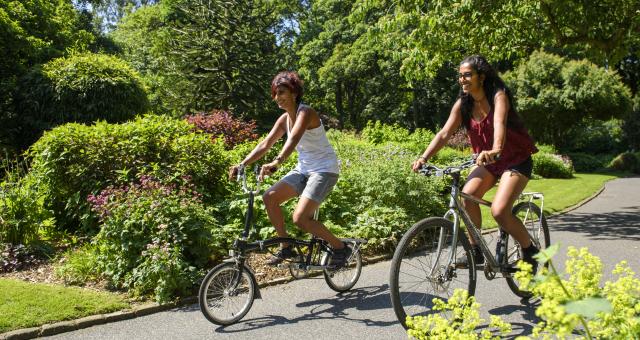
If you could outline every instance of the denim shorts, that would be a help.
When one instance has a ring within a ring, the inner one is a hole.
[[[280,181],[285,183],[293,187],[299,196],[307,198],[319,203],[321,203],[331,191],[337,182],[339,177],[338,174],[329,172],[313,173],[306,175],[294,169],[285,175]]]
[[[512,166],[508,167],[508,170],[517,172],[525,176],[531,180],[533,165],[532,157],[530,156],[523,162],[517,165]]]

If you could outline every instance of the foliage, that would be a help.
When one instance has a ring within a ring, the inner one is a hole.
[[[536,140],[543,143],[549,143],[561,149],[568,144],[565,132],[585,124],[590,120],[605,120],[617,117],[624,117],[631,109],[631,96],[628,88],[622,84],[618,76],[611,72],[585,61],[573,61],[540,51],[532,53],[527,61],[518,66],[514,71],[506,73],[504,77],[514,91],[517,107],[530,131]]]
[[[638,173],[640,173],[640,153],[624,152],[615,157],[609,164],[608,167],[615,170],[622,171],[628,171]]]
[[[545,178],[569,178],[573,177],[574,170],[570,158],[556,154],[552,154],[541,152],[532,155],[533,161],[533,173],[534,173]]]
[[[599,258],[589,253],[587,248],[578,249],[569,246],[565,270],[566,278],[558,272],[551,260],[559,248],[557,244],[542,251],[537,257],[539,263],[543,264],[548,263],[548,268],[540,266],[542,270],[537,274],[535,280],[531,280],[531,266],[523,262],[519,264],[522,271],[515,275],[523,287],[528,289],[542,300],[535,314],[544,320],[533,329],[533,335],[547,337],[552,335],[561,339],[574,338],[576,333],[580,334],[580,339],[587,338],[627,339],[636,337],[640,332],[640,280],[634,277],[635,273],[631,270],[626,261],[617,264],[613,272],[618,280],[606,282],[603,288],[600,284],[603,266]]]
[[[26,165],[23,161],[5,165],[7,171],[2,182],[0,182],[0,243],[7,243],[15,245],[26,244],[30,244],[38,240],[39,232],[49,228],[54,224],[54,219],[51,211],[45,208],[45,197],[40,190],[38,181],[34,177],[27,174]]]
[[[58,228],[74,231],[81,227],[90,232],[97,232],[97,222],[91,214],[85,198],[90,194],[96,194],[109,185],[124,185],[144,174],[151,175],[166,183],[184,183],[183,176],[190,176],[197,191],[203,194],[205,202],[215,202],[227,192],[226,169],[229,163],[221,143],[212,142],[207,135],[192,132],[192,126],[185,121],[161,116],[148,115],[123,124],[108,124],[102,121],[92,126],[77,124],[66,124],[46,133],[30,150],[30,155],[33,159],[31,174],[40,181],[40,188],[46,195],[45,206],[55,213]]]
[[[568,155],[571,161],[576,172],[592,172],[600,169],[604,169],[609,162],[612,157],[608,154],[602,154],[598,155],[594,154],[576,152],[578,153],[569,153]]]
[[[157,301],[166,302],[174,296],[186,294],[203,273],[198,268],[204,268],[210,257],[220,257],[230,245],[231,237],[220,232],[212,210],[204,207],[201,196],[187,178],[184,185],[165,185],[153,178],[142,175],[138,183],[134,182],[124,186],[108,187],[96,196],[90,195],[88,199],[94,212],[98,214],[102,224],[101,229],[94,241],[98,248],[97,261],[102,272],[112,284],[118,287],[127,287],[134,296],[153,294]]]
[[[246,123],[239,119],[234,118],[230,113],[226,111],[215,110],[209,113],[200,113],[186,116],[186,120],[195,126],[195,130],[205,132],[213,135],[213,138],[223,137],[224,143],[226,149],[232,149],[237,145],[250,140],[255,140],[258,136],[254,132],[256,128],[256,124],[253,120]]]
[[[426,316],[407,317],[408,335],[416,339],[436,339],[440,340],[457,339],[499,339],[499,336],[493,336],[492,329],[504,335],[511,333],[511,324],[504,321],[499,317],[492,315],[489,327],[484,329],[478,334],[477,328],[486,321],[479,317],[479,309],[480,305],[473,296],[468,296],[468,291],[461,289],[456,289],[453,295],[448,299],[446,303],[440,299],[434,298],[434,311],[440,312],[441,314],[434,313]]]
[[[180,118],[186,113],[216,109],[230,110],[244,116],[255,117],[274,112],[269,109],[270,100],[268,84],[279,68],[276,39],[272,30],[276,25],[279,9],[269,1],[257,0],[245,0],[232,2],[171,0],[145,6],[125,16],[112,36],[125,52],[125,56],[144,76],[152,92],[151,98],[154,108],[161,112],[169,112]]]
[[[572,128],[564,137],[568,140],[565,144],[566,148],[574,152],[581,152],[593,154],[618,153],[627,149],[628,145],[623,132],[623,121],[619,119],[612,119],[607,121],[597,120],[586,121]]]
[[[137,74],[124,61],[112,56],[97,54],[80,54],[62,58],[55,59],[39,67],[33,68],[28,75],[21,79],[18,87],[20,94],[17,101],[24,122],[20,128],[20,138],[24,147],[30,145],[41,135],[42,131],[67,122],[89,123],[101,119],[111,122],[121,122],[147,111],[149,105],[145,90]]]
[[[369,121],[366,126],[362,131],[362,137],[369,142],[375,144],[380,144],[388,142],[399,143],[417,153],[422,152],[434,137],[434,133],[432,131],[421,128],[416,129],[415,131],[411,132],[397,124],[385,124],[378,121]]]
[[[341,162],[340,178],[334,190],[323,205],[322,212],[323,219],[341,227],[347,232],[358,230],[361,234],[370,232],[357,227],[365,221],[376,221],[376,237],[390,236],[395,232],[401,232],[409,228],[415,219],[421,216],[439,215],[444,211],[445,201],[439,194],[445,183],[436,179],[421,177],[411,172],[410,165],[415,158],[415,153],[399,144],[389,143],[374,145],[358,139],[354,136],[347,133],[331,130],[328,134]],[[381,224],[388,223],[393,218],[399,219],[385,227]],[[403,220],[402,216],[412,216]],[[393,230],[388,229],[392,226]]]
[[[640,94],[637,92],[633,99],[633,109],[626,118],[623,124],[623,132],[626,140],[627,140],[629,149],[635,151],[640,151]]]
[[[17,271],[22,270],[43,262],[42,258],[40,257],[37,249],[32,246],[25,246],[21,244],[14,245],[6,243],[0,243],[0,273]]]
[[[16,96],[21,93],[17,88],[19,80],[34,66],[45,63],[52,59],[66,55],[74,51],[79,52],[100,49],[103,42],[99,33],[92,26],[86,12],[77,11],[70,1],[28,0],[0,1],[0,46],[4,47],[0,50],[0,121],[0,145],[6,148],[20,152],[22,147],[21,142],[16,136],[23,125],[29,123],[29,119],[24,117],[21,105],[16,102]]]
[[[494,61],[507,61],[527,57],[532,51],[542,48],[564,49],[569,53],[588,57],[602,65],[607,63],[615,64],[628,53],[628,47],[638,43],[638,37],[634,33],[640,25],[637,14],[640,4],[634,0],[601,2],[567,1],[555,0],[551,1],[517,0],[494,2],[446,0],[431,1],[359,0],[354,5],[351,14],[351,21],[366,22],[370,40],[376,41],[380,47],[392,52],[393,60],[401,63],[401,72],[409,80],[429,79],[447,62],[461,60],[464,55],[479,53]]]
[[[77,285],[81,286],[92,281],[94,282],[99,280],[101,276],[99,270],[99,264],[97,258],[98,248],[94,245],[88,243],[79,248],[65,251],[61,256],[54,268],[54,273],[56,277],[62,280],[66,285]]]

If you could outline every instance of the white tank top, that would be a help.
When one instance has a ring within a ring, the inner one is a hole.
[[[319,127],[306,130],[296,147],[298,154],[298,163],[295,169],[304,174],[326,172],[339,174],[339,168],[338,160],[335,152],[328,140],[326,134],[322,121]],[[291,136],[289,117],[287,117],[287,138]],[[300,110],[307,105],[301,104],[297,108],[296,118]]]

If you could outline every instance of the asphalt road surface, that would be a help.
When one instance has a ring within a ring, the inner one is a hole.
[[[360,280],[351,291],[339,295],[328,287],[322,277],[307,279],[261,289],[262,299],[255,301],[249,313],[235,325],[222,327],[209,323],[200,312],[197,304],[134,319],[96,326],[50,337],[54,339],[330,339],[407,339],[406,333],[396,320],[389,300],[388,281],[390,262],[386,261],[364,267]],[[567,246],[586,247],[603,261],[606,279],[612,279],[611,271],[616,263],[626,259],[636,273],[640,272],[640,178],[625,178],[608,182],[600,195],[576,210],[549,219],[552,243],[560,242],[562,246],[556,264],[563,270]],[[528,335],[536,322],[535,304],[524,304],[509,289],[504,279],[486,280],[479,271],[476,293],[477,300],[481,305],[481,317],[488,321],[490,314],[500,316],[513,325],[513,336]]]

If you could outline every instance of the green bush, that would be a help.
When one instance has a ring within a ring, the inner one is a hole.
[[[37,137],[46,129],[68,122],[88,123],[98,120],[105,120],[112,123],[124,121],[147,111],[149,104],[145,90],[137,73],[123,61],[113,56],[96,54],[82,54],[53,60],[40,67],[36,67],[28,74],[20,80],[18,104],[23,120],[21,135],[27,145],[34,141],[25,139]]]
[[[18,165],[7,172],[2,182],[0,182],[0,243],[9,243],[14,245],[23,244],[30,244],[39,239],[39,232],[50,227],[54,224],[53,214],[44,207],[44,197],[41,193],[37,182],[34,177],[27,174],[23,165]]]
[[[628,148],[635,151],[640,151],[640,94],[636,92],[636,94],[633,98],[633,109],[626,118],[622,126],[623,131],[625,139],[628,144]]]
[[[571,160],[574,167],[575,171],[580,172],[592,172],[600,169],[604,169],[609,163],[611,156],[607,154],[596,155],[587,153],[574,152],[568,154]]]
[[[192,126],[185,121],[161,116],[149,115],[124,124],[109,124],[102,122],[92,126],[71,123],[58,127],[47,133],[29,150],[32,161],[31,175],[38,179],[45,194],[45,206],[54,211],[58,227],[75,232],[81,225],[85,231],[97,232],[98,223],[91,213],[86,198],[91,194],[95,194],[110,185],[123,185],[134,180],[143,174],[151,175],[166,183],[183,183],[185,177],[190,177],[197,191],[203,194],[205,202],[216,202],[227,193],[226,170],[229,164],[222,143],[212,142],[208,135],[192,132]]]
[[[89,282],[95,282],[101,278],[97,258],[98,248],[92,244],[86,244],[79,248],[65,251],[56,265],[54,269],[54,275],[58,278],[64,281],[65,284],[74,285],[83,285]]]
[[[622,171],[627,171],[636,173],[640,173],[640,153],[624,152],[615,157],[609,164],[608,167],[615,170]]]
[[[347,133],[331,130],[328,134],[341,162],[341,171],[340,178],[334,190],[323,205],[321,211],[322,221],[329,221],[334,225],[340,226],[345,233],[353,236],[382,238],[391,236],[395,232],[401,232],[407,229],[416,221],[423,217],[443,214],[445,206],[444,198],[439,195],[444,186],[444,182],[436,178],[426,178],[413,173],[410,167],[416,156],[414,152],[395,143],[386,143],[374,145]],[[364,220],[375,224],[373,231],[363,229]],[[387,223],[392,219],[395,223]]]
[[[533,173],[546,178],[572,178],[574,171],[573,166],[568,158],[559,155],[541,152],[538,152],[532,156],[533,160]]]
[[[369,121],[361,133],[363,139],[373,144],[389,143],[390,142],[403,144],[404,147],[409,149],[415,153],[419,153],[423,151],[434,137],[434,133],[432,131],[420,128],[416,129],[413,133],[397,124],[390,125],[381,123],[380,121]]]
[[[214,211],[210,208],[205,208],[201,196],[189,182],[181,185],[172,184],[168,185],[148,176],[142,176],[140,180],[123,186],[106,188],[99,195],[90,197],[93,211],[99,215],[102,223],[100,231],[94,240],[98,248],[97,261],[102,272],[113,285],[121,288],[126,287],[135,296],[153,294],[158,302],[165,302],[177,295],[185,295],[202,275],[202,270],[210,259],[220,258],[230,246],[234,235],[225,234],[224,229],[218,227],[218,223],[213,216]]]

